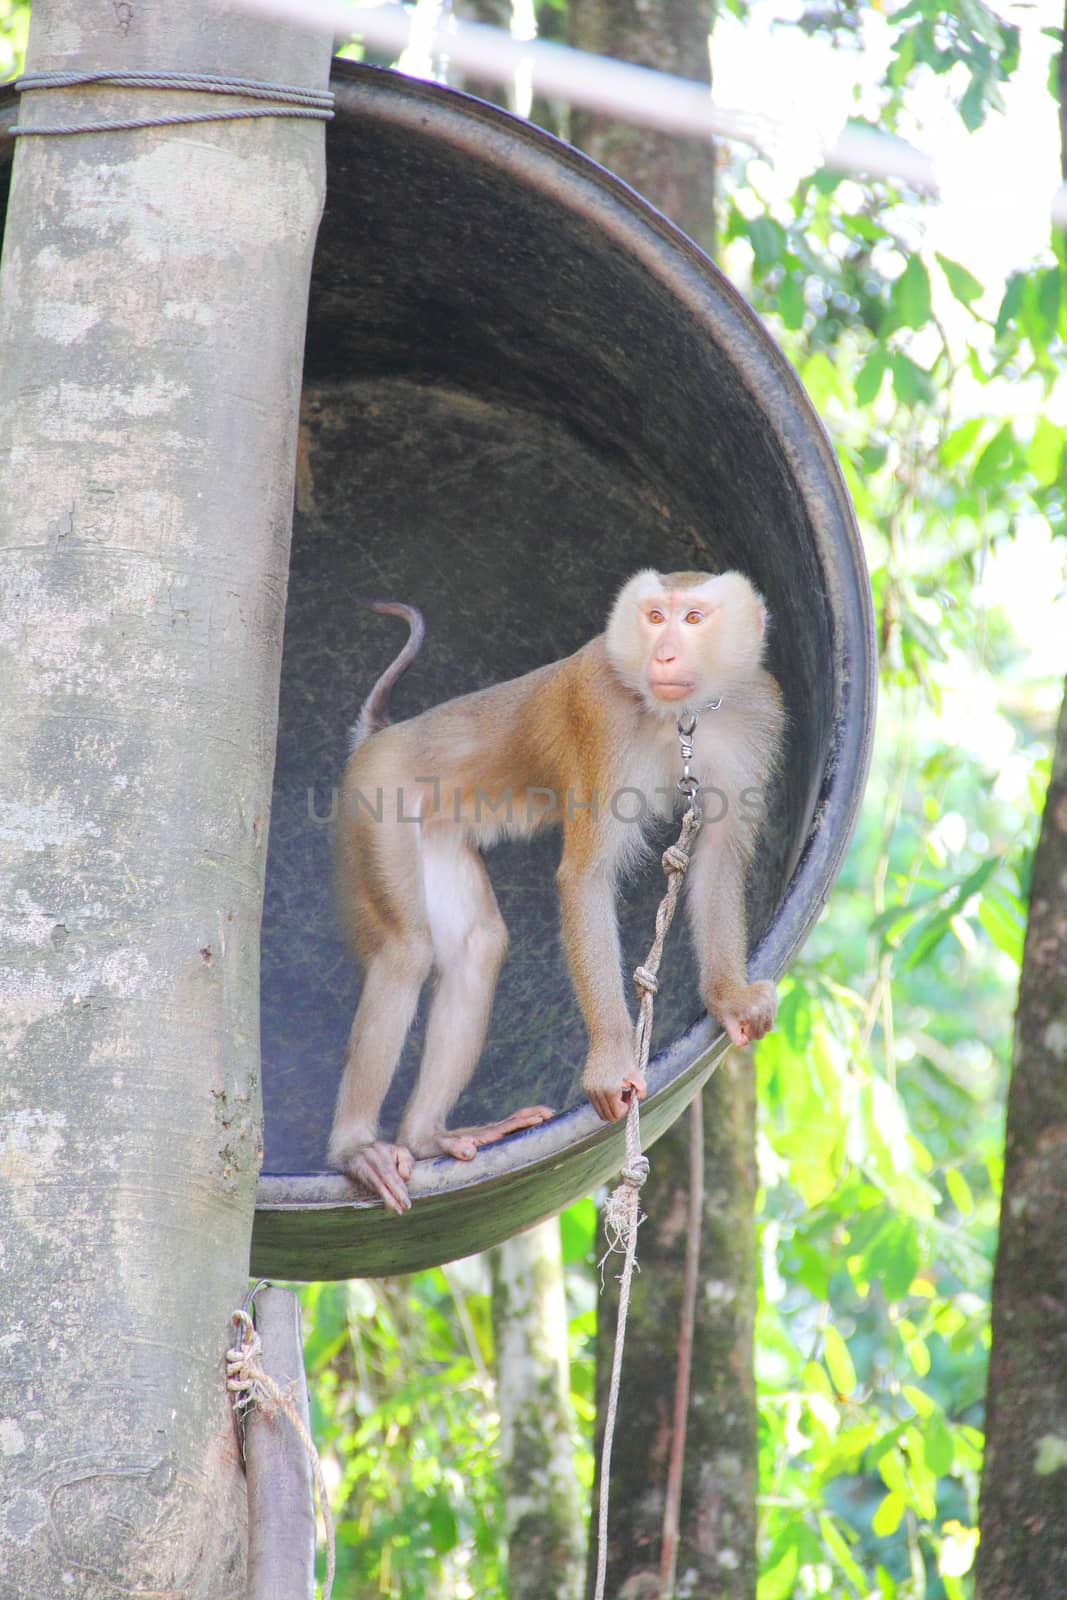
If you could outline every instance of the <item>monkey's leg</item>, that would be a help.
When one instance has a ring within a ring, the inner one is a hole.
[[[414,1160],[401,1141],[395,1144],[378,1139],[378,1116],[401,1053],[423,985],[432,965],[432,948],[428,932],[415,925],[403,935],[388,935],[365,965],[363,987],[353,1024],[328,1149],[328,1161],[381,1197],[388,1208],[398,1212],[410,1208],[407,1184]]]
[[[508,938],[481,855],[456,830],[424,834],[424,884],[437,976],[420,1074],[397,1137],[418,1156],[446,1155],[470,1161],[478,1149],[515,1131],[544,1122],[554,1113],[545,1106],[524,1108],[496,1122],[449,1132],[445,1126],[449,1112],[471,1076],[482,1049],[499,971],[507,951]]]
[[[719,1020],[734,1046],[743,1047],[763,1037],[773,1026],[778,1003],[773,981],[747,982],[747,943],[744,889],[747,867],[745,840],[721,825],[707,826],[697,843],[686,879],[688,913],[699,964],[702,997],[709,1012]]]

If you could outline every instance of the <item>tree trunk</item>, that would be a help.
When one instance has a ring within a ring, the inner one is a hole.
[[[756,1295],[754,1095],[751,1061],[731,1051],[702,1094],[703,1140],[698,1140],[703,1168],[699,1267],[674,1590],[663,1588],[663,1521],[674,1434],[675,1391],[689,1215],[691,1113],[679,1119],[650,1151],[651,1174],[641,1193],[642,1223],[630,1304],[611,1490],[606,1595],[637,1600],[669,1593],[737,1600],[755,1593],[756,1418],[752,1350]],[[600,1300],[597,1355],[598,1419],[602,1419],[616,1320],[619,1284],[610,1278]]]
[[[1008,1103],[1004,1184],[992,1306],[992,1342],[987,1405],[987,1440],[981,1499],[981,1540],[978,1556],[978,1600],[1034,1600],[1038,1596],[1067,1595],[1067,1253],[1063,1241],[1063,1217],[1067,1207],[1067,894],[1067,696],[1061,709],[1050,784],[1033,869],[1028,925],[1023,957]]]
[[[698,1287],[674,1593],[715,1595],[717,1600],[744,1600],[755,1593],[756,1408],[752,1353],[756,1289],[755,1240],[755,1109],[751,1061],[731,1054],[710,1082],[703,1095],[702,1189]],[[674,1432],[675,1383],[685,1268],[692,1129],[685,1116],[659,1140],[651,1153],[651,1176],[643,1192],[639,1260],[629,1315],[620,1418],[612,1476],[607,1595],[661,1594],[672,1551],[662,1549],[663,1522]],[[574,109],[569,127],[575,143],[641,193],[710,253],[714,245],[714,150],[708,141],[685,140]],[[579,47],[710,82],[708,42],[713,7],[701,0],[569,0],[569,42]],[[602,1420],[611,1361],[618,1287],[612,1280],[601,1299],[598,1335],[598,1410]],[[589,1585],[591,1590],[597,1552],[590,1551]]]
[[[509,1600],[577,1600],[583,1588],[585,1538],[578,1487],[574,1476],[567,1334],[558,1220],[552,1219],[514,1237],[489,1253],[492,1282],[492,1307],[505,1494]]]
[[[569,135],[574,144],[629,184],[678,225],[710,254],[714,248],[715,154],[709,139],[688,139],[618,121],[576,107],[571,111]],[[568,0],[568,40],[573,46],[711,84],[708,40],[714,11],[711,0]]]
[[[451,11],[456,18],[496,28],[506,33],[510,31],[512,20],[512,0],[452,0]],[[454,88],[513,110],[513,97],[504,86],[473,74],[465,74],[452,70],[448,78]]]
[[[271,786],[306,291],[324,180],[323,127],[315,121],[264,119],[18,140],[0,281],[0,1032],[0,1167],[6,1179],[0,1245],[6,1307],[0,1387],[0,1596],[98,1597],[137,1593],[222,1600],[243,1593],[244,1489],[223,1369],[232,1309],[243,1300],[259,1149],[258,944]],[[321,87],[328,71],[329,39],[192,0],[152,8],[94,0],[35,0],[27,69],[206,71]],[[107,86],[26,93],[18,116],[24,125],[92,122],[241,106],[238,100]]]

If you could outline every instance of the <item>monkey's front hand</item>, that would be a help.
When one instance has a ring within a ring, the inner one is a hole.
[[[742,1048],[762,1038],[773,1027],[777,1009],[777,994],[775,984],[767,979],[710,998],[707,1009],[720,1021],[732,1044]]]
[[[339,1158],[332,1158],[353,1181],[380,1197],[388,1210],[400,1214],[410,1209],[412,1203],[407,1186],[414,1164],[414,1157],[406,1147],[382,1141],[375,1141],[356,1148]]]
[[[627,1115],[630,1092],[636,1092],[638,1099],[643,1100],[647,1093],[646,1080],[637,1069],[633,1059],[633,1047],[628,1037],[623,1044],[609,1047],[594,1047],[590,1051],[582,1078],[582,1086],[598,1116],[605,1121],[617,1121]]]

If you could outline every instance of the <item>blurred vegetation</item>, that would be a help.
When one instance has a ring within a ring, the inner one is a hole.
[[[0,0],[0,82],[15,76],[21,68],[25,52],[29,21],[29,0]]]

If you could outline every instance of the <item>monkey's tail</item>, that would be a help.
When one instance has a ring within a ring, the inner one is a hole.
[[[398,616],[408,623],[409,637],[403,648],[374,684],[362,707],[350,737],[350,753],[354,752],[368,737],[390,723],[390,698],[393,687],[414,660],[422,646],[425,635],[425,621],[418,607],[401,602],[378,600],[366,600],[362,602],[378,614]]]

